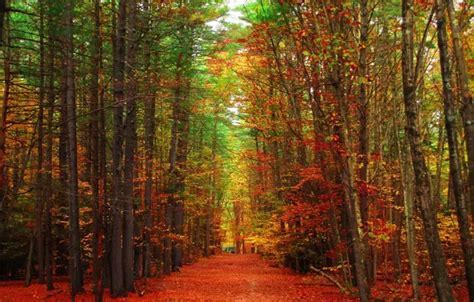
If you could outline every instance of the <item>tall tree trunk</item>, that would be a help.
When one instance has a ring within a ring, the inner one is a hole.
[[[445,12],[445,6],[442,0],[437,0],[437,23],[438,45],[440,57],[441,71],[443,82],[443,97],[445,122],[449,152],[450,174],[451,172],[454,196],[456,203],[456,209],[463,253],[464,257],[464,262],[468,287],[470,299],[474,301],[474,256],[472,248],[472,240],[470,232],[470,227],[462,181],[460,159],[458,155],[458,144],[456,130],[456,117],[453,93],[451,85],[452,78],[448,47]]]
[[[102,55],[103,52],[100,40],[99,47],[100,51],[99,64],[99,82],[98,125],[98,143],[99,179],[99,194],[98,199],[101,230],[98,231],[104,233],[103,252],[103,259],[99,259],[102,273],[100,278],[102,278],[100,291],[102,291],[105,286],[110,287],[110,249],[111,230],[110,223],[111,219],[110,210],[110,205],[107,198],[107,163],[108,165],[106,148],[107,144],[105,106],[105,92],[103,78],[103,64]],[[101,250],[100,244],[101,242],[99,239],[99,250]]]
[[[44,81],[45,67],[44,32],[44,2],[40,0],[39,5],[40,24],[39,35],[40,60],[39,65],[39,94],[38,98],[39,102],[38,113],[38,123],[37,156],[36,200],[36,215],[35,219],[36,235],[36,252],[38,268],[38,282],[41,284],[45,283],[44,268],[44,246],[45,248],[44,241],[43,216],[45,196],[44,195],[44,186],[43,155],[43,140],[44,106],[45,92]]]
[[[444,3],[447,4],[447,8],[451,31],[458,82],[460,87],[462,100],[462,113],[464,132],[466,139],[466,147],[468,162],[469,180],[468,184],[469,188],[469,198],[466,203],[470,206],[471,215],[474,216],[474,105],[471,92],[469,86],[469,78],[462,45],[460,29],[456,21],[453,0],[444,0]],[[471,296],[473,293],[470,289]]]
[[[8,109],[10,94],[11,79],[10,62],[11,51],[10,50],[9,25],[9,15],[3,13],[0,17],[0,22],[3,24],[4,17],[6,20],[4,28],[0,28],[0,32],[5,32],[5,44],[3,48],[3,55],[4,59],[3,61],[4,83],[2,103],[2,108],[0,118],[0,211],[3,210],[3,206],[7,195],[6,166],[6,142],[7,120]],[[3,0],[3,5],[6,6],[6,0]],[[2,38],[0,33],[0,43],[2,43]]]
[[[94,0],[94,20],[95,24],[94,33],[92,38],[91,49],[92,62],[90,94],[91,125],[90,130],[91,150],[90,154],[91,170],[92,204],[93,212],[93,242],[92,246],[93,262],[92,266],[93,268],[93,288],[96,302],[102,301],[103,288],[102,283],[102,237],[101,233],[102,225],[102,205],[100,196],[101,192],[100,183],[100,160],[99,156],[100,152],[99,147],[99,121],[100,117],[99,104],[99,79],[100,75],[102,46],[100,25],[101,19],[101,5],[100,0]]]
[[[452,289],[450,285],[440,238],[437,223],[436,213],[433,207],[429,175],[422,149],[420,130],[418,123],[419,110],[416,98],[417,76],[417,72],[414,67],[414,33],[413,10],[413,0],[402,0],[402,60],[403,92],[405,107],[407,135],[411,150],[415,179],[415,191],[424,228],[424,233],[430,258],[431,267],[438,299],[441,301],[453,301]],[[419,55],[417,65],[421,64]]]
[[[400,138],[397,138],[398,159],[400,164],[400,170],[402,191],[403,197],[405,222],[407,241],[406,239],[408,260],[411,280],[413,294],[413,298],[416,300],[420,297],[420,293],[418,277],[418,269],[416,253],[416,233],[414,218],[413,181],[413,168],[411,164],[411,157],[407,140],[401,141]]]
[[[364,229],[364,233],[368,233],[368,226],[367,224],[369,217],[368,194],[366,189],[368,180],[369,148],[368,117],[369,101],[367,95],[367,88],[368,68],[367,64],[368,34],[369,21],[368,10],[368,0],[360,0],[360,23],[359,77],[360,81],[359,88],[359,146],[358,163],[359,193],[361,213],[361,220]],[[363,241],[366,252],[365,259],[369,284],[374,281],[373,261],[368,239],[368,236],[365,236]]]
[[[0,0],[0,46],[4,45],[3,44],[3,35],[4,31],[5,19],[8,18],[7,13],[6,15],[7,5],[7,0]],[[5,27],[7,27],[6,25]]]
[[[61,61],[61,78],[60,89],[61,93],[60,116],[59,127],[60,127],[58,152],[59,168],[59,182],[61,188],[68,188],[68,181],[69,177],[68,172],[68,134],[67,125],[68,121],[67,98],[67,62],[67,55],[62,52],[60,57]],[[59,258],[56,262],[56,266],[60,268],[58,272],[60,274],[65,274],[68,261],[64,255],[68,255],[68,248],[67,243],[69,235],[68,236],[67,226],[60,224],[57,228],[58,235],[56,241],[57,250]],[[57,206],[61,209],[67,209],[68,205],[68,195],[66,190],[60,190],[57,194]],[[65,219],[67,215],[63,210],[57,215],[64,219]],[[63,46],[66,43],[65,38],[61,35],[61,42]],[[64,23],[64,18],[59,19]]]
[[[339,124],[334,126],[334,133],[338,138],[337,144],[343,152],[335,152],[337,161],[341,175],[342,187],[344,194],[344,204],[349,224],[349,231],[353,246],[353,250],[355,273],[359,295],[361,301],[370,301],[370,286],[367,274],[366,257],[366,250],[364,246],[364,232],[362,222],[360,200],[356,185],[356,161],[354,155],[350,133],[351,133],[351,115],[344,85],[344,70],[338,65],[336,65],[329,76],[332,83],[334,93],[334,97],[337,102],[337,113],[340,120]],[[334,33],[332,34],[343,36],[347,30],[344,22],[338,13],[337,21],[334,24]],[[343,11],[342,4],[339,0],[336,4],[339,12]],[[339,50],[336,56],[342,56]]]
[[[53,183],[53,149],[54,139],[53,128],[56,94],[54,85],[55,79],[55,53],[54,40],[51,36],[52,30],[50,25],[49,31],[50,33],[48,55],[48,97],[47,95],[48,103],[47,136],[46,163],[46,180],[45,178],[46,186],[45,197],[46,201],[45,208],[45,217],[44,221],[45,227],[45,264],[47,289],[50,290],[54,289],[53,280],[53,257],[52,234],[52,202],[54,198]]]
[[[124,202],[124,221],[123,244],[124,285],[127,291],[134,291],[134,242],[133,238],[134,232],[134,199],[133,184],[135,163],[134,159],[136,146],[136,109],[137,87],[135,71],[137,46],[136,21],[137,5],[136,0],[127,0],[128,9],[127,38],[126,78],[126,111],[124,129],[125,129],[124,166],[123,200]]]
[[[184,54],[180,53],[176,65],[176,76],[175,80],[176,86],[174,94],[174,99],[172,113],[173,119],[171,141],[169,152],[169,161],[170,165],[169,172],[170,177],[168,187],[168,202],[166,210],[166,219],[168,230],[175,234],[182,232],[182,222],[184,211],[181,191],[184,185],[182,182],[182,172],[180,171],[183,167],[183,150],[180,149],[185,147],[185,133],[187,125],[186,120],[185,104],[186,100],[186,88],[183,82],[183,59]],[[172,265],[171,270],[181,266],[182,257],[181,244],[175,240],[165,239],[165,273],[170,269],[166,266]],[[167,260],[171,260],[172,263],[167,263]]]
[[[123,145],[123,110],[125,98],[124,92],[125,58],[126,13],[127,13],[127,0],[120,0],[119,5],[117,25],[115,30],[113,47],[114,51],[113,70],[113,121],[112,169],[112,190],[111,194],[112,202],[111,208],[112,216],[111,247],[110,251],[111,255],[111,292],[113,297],[125,296],[126,292],[124,287],[122,237],[123,216],[122,197],[122,167]]]
[[[66,4],[66,63],[67,85],[66,97],[67,101],[67,114],[68,118],[67,122],[68,140],[69,184],[68,192],[69,196],[69,224],[70,240],[69,245],[70,271],[71,293],[73,299],[78,292],[82,290],[81,252],[80,243],[79,214],[78,189],[77,149],[76,124],[76,111],[74,70],[73,53],[73,20],[74,4],[73,0],[68,0]]]
[[[144,266],[143,268],[145,277],[150,277],[151,273],[151,267],[152,245],[151,238],[153,223],[152,203],[153,187],[154,148],[155,130],[155,114],[156,110],[155,99],[155,94],[152,87],[145,99],[144,135],[145,153],[145,178],[146,176],[144,197],[145,209],[144,242]],[[145,57],[146,71],[148,74],[150,88],[154,83],[150,80],[153,78],[150,68],[150,64],[151,54],[149,45],[145,45]],[[150,7],[149,0],[144,0],[144,10],[149,13]]]
[[[173,229],[175,234],[181,237],[173,246],[173,264],[176,270],[183,265],[183,240],[182,238],[184,234],[184,210],[185,172],[187,159],[188,147],[189,121],[189,110],[188,101],[190,90],[190,80],[185,80],[182,94],[178,104],[178,125],[176,163],[174,173],[174,178],[175,182],[174,186],[175,198],[175,205],[173,221]]]

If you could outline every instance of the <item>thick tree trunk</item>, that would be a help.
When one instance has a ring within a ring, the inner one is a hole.
[[[407,128],[407,136],[410,146],[415,178],[415,191],[424,228],[424,233],[430,258],[431,268],[438,298],[441,301],[453,301],[452,289],[450,285],[440,238],[437,223],[436,213],[433,207],[433,202],[431,196],[431,192],[429,175],[422,149],[420,130],[418,123],[419,110],[416,98],[416,92],[417,80],[416,71],[414,67],[414,34],[413,11],[413,0],[402,0],[402,58],[403,80],[403,92],[404,98]],[[422,64],[419,60],[417,63]]]
[[[445,12],[445,5],[441,0],[437,0],[437,23],[438,45],[440,57],[441,71],[443,82],[443,97],[445,122],[449,152],[450,174],[451,172],[454,196],[456,203],[456,209],[461,240],[461,244],[463,252],[466,275],[470,299],[474,301],[474,256],[472,248],[472,240],[470,232],[470,227],[462,180],[460,159],[458,155],[458,145],[456,129],[456,120],[455,105],[452,87],[451,88],[452,78],[448,47]]]
[[[137,4],[135,0],[127,0],[128,9],[127,38],[126,79],[126,111],[124,127],[125,131],[124,161],[124,176],[123,191],[124,213],[123,249],[124,281],[125,290],[130,292],[134,290],[134,242],[133,238],[134,232],[134,198],[133,185],[135,162],[134,158],[136,146],[136,107],[137,87],[135,70],[137,46],[136,23]]]

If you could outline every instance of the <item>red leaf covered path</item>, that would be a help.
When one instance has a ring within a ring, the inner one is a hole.
[[[329,301],[340,300],[344,298],[337,288],[322,279],[316,279],[311,276],[303,276],[295,274],[285,269],[270,267],[268,263],[262,260],[257,255],[232,255],[228,256],[220,256],[210,259],[205,259],[190,267],[185,267],[181,273],[173,275],[164,282],[158,285],[158,289],[164,297],[174,300],[225,301]]]
[[[185,266],[180,273],[175,273],[168,277],[149,279],[147,283],[145,295],[139,298],[136,294],[130,294],[128,298],[116,299],[112,301],[263,301],[349,301],[350,297],[342,295],[338,289],[322,277],[306,276],[295,274],[286,269],[272,267],[257,255],[225,255],[201,260],[193,265]],[[47,293],[44,285],[33,284],[29,289],[22,288],[21,282],[0,283],[0,302],[41,301],[68,301],[67,286],[65,282],[57,284],[61,292]],[[93,298],[90,289],[86,287],[86,292],[78,295],[75,301],[92,301]],[[106,301],[111,300],[106,292],[104,297]]]

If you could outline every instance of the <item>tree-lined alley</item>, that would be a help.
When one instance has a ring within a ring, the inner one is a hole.
[[[344,0],[241,1],[205,0],[154,1],[148,0],[0,0],[1,81],[2,102],[0,116],[0,279],[23,279],[25,288],[37,282],[53,293],[67,276],[69,297],[92,291],[96,301],[149,292],[146,285],[161,281],[158,277],[180,271],[183,265],[224,252],[257,253],[299,273],[317,274],[341,292],[339,298],[374,299],[435,297],[441,301],[474,298],[474,261],[471,224],[474,213],[474,134],[472,90],[472,5],[469,1],[433,0],[348,1]],[[267,270],[254,256],[219,257],[203,262],[215,265],[252,265]],[[381,282],[400,291],[381,291]],[[200,290],[190,281],[191,292]]]

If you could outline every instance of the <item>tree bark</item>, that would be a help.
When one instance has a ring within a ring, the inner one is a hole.
[[[25,275],[24,287],[28,287],[31,285],[31,281],[32,277],[31,277],[33,262],[34,245],[35,237],[33,232],[30,239],[28,253],[26,266]]]
[[[0,46],[4,45],[3,44],[3,37],[5,20],[6,18],[7,0],[0,0]]]
[[[122,248],[123,220],[122,191],[123,182],[122,173],[123,139],[123,112],[125,96],[124,93],[125,68],[125,47],[127,0],[120,0],[119,5],[117,25],[114,31],[114,40],[113,47],[114,51],[113,70],[113,134],[112,157],[112,189],[111,196],[112,200],[111,211],[112,218],[111,245],[110,255],[111,259],[111,293],[113,297],[126,296],[126,291],[124,287],[123,252]]]
[[[55,107],[55,102],[56,94],[54,85],[55,77],[55,48],[53,44],[54,38],[50,36],[52,35],[51,24],[49,26],[50,38],[49,36],[48,63],[48,107],[47,130],[46,168],[46,175],[45,184],[46,189],[45,196],[46,201],[45,206],[45,217],[44,221],[45,227],[45,265],[47,289],[52,290],[54,289],[53,280],[53,256],[52,233],[52,202],[54,198],[53,183],[53,150],[54,140],[53,127]]]
[[[99,121],[100,117],[99,104],[99,82],[101,63],[102,45],[100,24],[101,20],[101,5],[100,0],[94,0],[94,32],[91,45],[91,63],[92,68],[91,73],[90,96],[91,123],[90,132],[91,148],[90,156],[91,168],[90,179],[92,190],[93,226],[93,237],[92,250],[93,258],[92,262],[93,272],[92,280],[95,297],[96,302],[102,301],[103,290],[102,279],[102,211],[103,204],[100,196],[101,192],[100,183],[100,154]]]
[[[417,76],[417,72],[414,67],[414,34],[413,11],[413,0],[402,0],[402,62],[403,92],[405,107],[407,135],[411,150],[415,179],[415,193],[417,198],[419,211],[420,211],[424,228],[425,241],[426,241],[430,258],[431,268],[438,298],[441,301],[453,301],[452,289],[450,285],[440,238],[437,223],[436,213],[433,206],[429,175],[422,149],[420,130],[418,123],[419,110],[416,98]],[[421,64],[419,55],[417,65]]]
[[[152,203],[153,183],[154,152],[155,126],[155,114],[156,110],[154,90],[151,88],[149,93],[150,95],[146,96],[145,101],[144,133],[145,155],[145,175],[146,179],[144,196],[145,210],[144,239],[144,267],[143,269],[145,277],[151,277],[151,267],[152,245],[151,238],[153,223]],[[150,87],[152,84],[152,73],[150,69],[150,64],[151,54],[149,46],[145,44],[145,56],[146,72],[148,73],[149,83]],[[149,0],[144,0],[144,10],[149,12]]]
[[[45,278],[44,269],[45,263],[44,259],[45,255],[45,251],[43,221],[44,204],[45,200],[44,189],[43,152],[44,109],[45,89],[44,85],[45,63],[44,36],[44,2],[40,0],[39,5],[40,24],[39,35],[39,50],[40,54],[39,65],[39,94],[38,99],[39,103],[38,112],[38,128],[37,132],[38,136],[37,141],[37,163],[36,186],[36,215],[35,219],[36,235],[36,253],[38,268],[38,281],[41,285],[45,283]]]
[[[124,159],[124,176],[123,191],[124,213],[123,249],[124,281],[125,290],[130,292],[134,291],[134,242],[133,238],[134,232],[134,199],[133,184],[135,163],[134,159],[136,146],[136,109],[137,87],[135,70],[137,46],[136,23],[137,4],[135,0],[127,0],[128,10],[127,36],[126,81],[126,111],[124,127],[125,134]]]
[[[79,217],[78,188],[77,150],[76,123],[75,78],[74,80],[73,41],[73,23],[74,1],[68,0],[66,4],[66,61],[67,89],[66,93],[67,105],[67,112],[68,150],[69,184],[68,188],[69,200],[69,227],[70,237],[69,248],[71,293],[73,299],[78,292],[82,290],[82,281],[81,258],[80,240]]]
[[[458,155],[458,144],[456,130],[456,118],[454,98],[451,84],[452,78],[448,47],[445,12],[445,4],[440,0],[436,3],[437,9],[437,27],[438,45],[440,58],[441,72],[443,83],[443,98],[445,122],[449,152],[450,173],[451,173],[458,222],[464,259],[464,263],[469,293],[470,299],[474,301],[474,256],[472,248],[472,240],[470,232],[470,226],[462,180],[460,159]]]
[[[403,195],[404,210],[406,234],[407,238],[407,252],[413,295],[414,300],[419,299],[420,295],[418,275],[418,269],[416,253],[416,232],[414,220],[413,179],[413,168],[411,164],[411,156],[407,140],[401,141],[399,137],[397,140],[398,158],[400,165],[401,184]]]
[[[461,33],[458,25],[456,21],[454,5],[452,0],[443,0],[447,7],[448,16],[451,30],[455,61],[458,80],[462,100],[462,116],[466,143],[466,147],[468,162],[468,167],[469,177],[468,175],[469,198],[466,203],[470,206],[471,216],[474,216],[474,105],[471,92],[469,86],[469,79],[461,38]],[[473,294],[470,289],[470,294]]]
[[[368,67],[367,63],[368,33],[369,22],[368,9],[368,0],[360,0],[360,23],[359,77],[360,81],[359,88],[359,143],[358,166],[359,194],[361,214],[361,221],[364,229],[364,233],[368,233],[368,226],[367,224],[369,216],[368,194],[366,189],[368,180],[369,148],[369,131],[368,127],[369,101],[367,95],[367,87]],[[365,236],[363,241],[366,252],[365,259],[369,284],[374,281],[373,261],[369,243],[368,236]]]
[[[9,26],[9,19],[8,15],[3,13],[0,17],[0,22],[3,24],[4,17],[6,20],[4,28],[0,28],[0,32],[5,32],[5,40],[6,42],[3,49],[4,60],[3,64],[4,78],[4,85],[2,103],[2,109],[0,117],[0,210],[2,212],[7,193],[7,188],[6,173],[5,169],[6,165],[6,142],[7,120],[8,108],[10,95],[11,77],[10,57],[11,55],[10,49]],[[1,4],[6,5],[6,0],[4,0]],[[2,43],[2,38],[0,33],[0,43]]]

